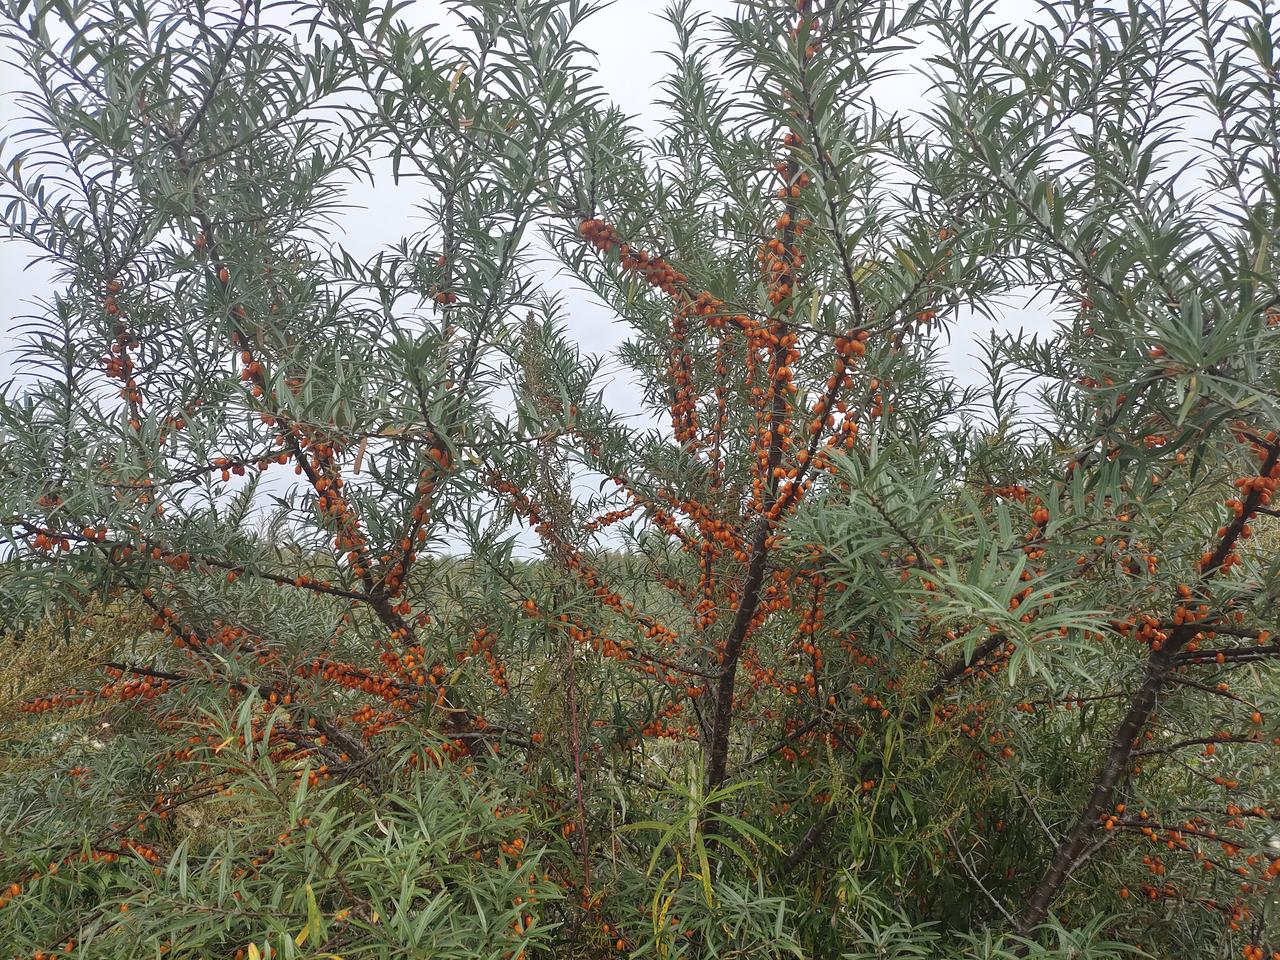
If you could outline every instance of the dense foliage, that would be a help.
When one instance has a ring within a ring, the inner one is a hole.
[[[1280,14],[1265,0],[1042,0],[1007,20],[972,0],[745,0],[725,19],[674,5],[661,134],[646,139],[593,83],[591,54],[574,38],[591,0],[456,0],[428,27],[407,4],[314,0],[271,6],[236,0],[3,0],[4,38],[30,81],[23,122],[2,148],[0,217],[58,279],[22,336],[0,407],[0,605],[6,612],[0,717],[0,951],[16,957],[545,958],[1280,957],[1278,540],[1271,495],[1280,484]],[[422,230],[363,260],[342,245],[355,185],[393,181],[420,207]],[[984,383],[965,388],[939,362],[955,325],[1002,318],[1019,302],[1054,319],[1050,335],[997,332],[983,346]],[[618,357],[586,357],[569,334],[587,296],[629,330]],[[903,70],[924,71],[920,103],[902,115],[876,107]],[[643,388],[644,416],[612,401],[610,363]],[[587,293],[565,300],[548,291],[565,274]]]

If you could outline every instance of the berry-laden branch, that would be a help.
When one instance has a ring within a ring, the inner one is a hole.
[[[1084,856],[1102,815],[1108,811],[1137,749],[1142,731],[1148,724],[1184,648],[1201,631],[1203,612],[1208,612],[1208,580],[1237,563],[1236,544],[1249,533],[1249,522],[1280,485],[1280,442],[1274,432],[1252,441],[1260,464],[1258,474],[1237,482],[1245,497],[1230,502],[1234,516],[1220,531],[1216,547],[1202,556],[1198,564],[1200,576],[1195,589],[1180,589],[1174,599],[1174,627],[1162,638],[1152,643],[1144,677],[1114,733],[1089,798],[1074,825],[1056,849],[1046,871],[1027,902],[1016,928],[1021,935],[1027,935],[1044,920],[1053,902],[1073,872],[1088,859]],[[1204,605],[1194,613],[1185,603],[1195,595]]]
[[[667,371],[671,392],[672,429],[675,438],[689,453],[705,454],[713,492],[721,489],[726,469],[725,431],[727,331],[741,331],[746,341],[746,381],[754,412],[750,458],[751,489],[743,511],[729,515],[694,500],[672,504],[691,518],[701,541],[690,545],[687,532],[672,524],[659,525],[699,553],[700,582],[693,595],[699,598],[694,621],[703,632],[714,626],[723,608],[733,612],[725,634],[706,654],[716,673],[704,738],[704,789],[708,794],[724,783],[733,726],[737,671],[750,640],[772,610],[788,604],[783,587],[766,588],[771,556],[780,543],[779,524],[811,487],[810,470],[833,467],[820,448],[838,413],[845,414],[842,424],[828,436],[827,447],[853,445],[857,418],[848,415],[837,394],[850,384],[853,359],[865,352],[864,337],[836,337],[832,373],[812,411],[802,447],[797,450],[794,367],[800,357],[790,312],[804,258],[796,244],[808,221],[801,220],[798,200],[810,177],[799,168],[799,135],[792,131],[782,141],[789,154],[777,164],[783,211],[776,224],[776,235],[760,249],[758,258],[766,283],[770,307],[763,319],[731,311],[723,301],[707,292],[691,292],[687,277],[663,260],[621,242],[609,224],[595,218],[582,221],[580,233],[605,254],[618,247],[622,268],[633,271],[676,301]],[[716,350],[713,425],[705,434],[701,429],[693,370],[687,347],[691,318],[702,318],[708,329],[720,332]],[[717,573],[723,556],[733,557],[740,573],[736,583],[724,584]]]

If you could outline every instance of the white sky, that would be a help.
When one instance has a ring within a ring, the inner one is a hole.
[[[646,130],[655,131],[661,123],[662,110],[652,102],[656,85],[668,67],[659,51],[672,45],[672,32],[660,16],[664,3],[653,0],[616,3],[587,21],[578,37],[598,54],[598,80],[603,89]],[[343,243],[355,253],[366,256],[400,235],[415,232],[414,211],[416,185],[409,180],[396,187],[387,176],[374,187],[354,185],[347,200],[357,207],[343,218]],[[14,331],[22,316],[38,310],[33,301],[50,294],[50,271],[44,265],[31,265],[31,250],[16,241],[0,240],[0,382],[17,372],[12,354]],[[606,309],[563,279],[548,275],[548,286],[565,294],[568,307],[567,327],[586,353],[608,354],[628,332]],[[964,316],[952,325],[950,342],[944,347],[944,361],[963,383],[979,380],[974,356],[990,324]],[[0,64],[0,135],[12,134],[17,118],[16,93],[25,86],[22,76],[9,63]],[[910,110],[919,104],[924,82],[919,76],[904,76],[886,84],[879,104],[885,110]],[[1007,322],[1033,330],[1048,331],[1051,319],[1036,311],[1009,310]],[[633,409],[639,394],[622,378],[609,393],[614,409]],[[412,19],[435,19],[441,14],[435,2],[420,0]],[[695,6],[713,13],[731,11],[733,0],[699,0]],[[1022,0],[1001,0],[1010,15],[1031,7]],[[923,67],[926,51],[921,49],[903,58]]]

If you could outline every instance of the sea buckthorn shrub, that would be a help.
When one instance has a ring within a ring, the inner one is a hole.
[[[3,224],[55,280],[16,328],[15,373],[0,402],[0,600],[6,609],[0,777],[0,946],[15,957],[872,958],[1277,957],[1280,827],[1275,489],[1280,485],[1277,16],[1262,4],[1037,2],[1009,12],[963,1],[749,0],[716,17],[676,3],[659,133],[645,137],[596,85],[579,27],[597,11],[583,0],[459,0],[427,27],[411,7],[305,0],[286,8],[219,2],[44,4],[2,0],[4,38],[27,77],[23,121],[0,151]],[[368,182],[418,208],[417,233],[361,250],[353,209]],[[627,337],[612,357],[589,356],[574,335],[604,313]],[[976,376],[957,376],[944,351],[977,324],[995,331],[970,345]],[[898,113],[885,107],[904,76],[919,94]],[[1022,301],[1044,332],[1013,332]]]

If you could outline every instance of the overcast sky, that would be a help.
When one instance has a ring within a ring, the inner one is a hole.
[[[662,110],[652,102],[657,84],[668,66],[660,51],[672,45],[671,31],[659,15],[663,4],[652,0],[616,3],[588,21],[578,37],[598,54],[598,81],[618,105],[635,117],[641,127],[653,132],[661,124]],[[417,231],[419,226],[413,222],[417,185],[407,180],[396,188],[387,176],[374,187],[354,185],[347,200],[356,206],[343,218],[343,243],[358,255],[370,255],[399,236]],[[14,328],[22,316],[39,309],[33,302],[50,294],[49,269],[31,263],[31,250],[18,242],[0,240],[0,360],[0,381],[14,372]],[[609,353],[627,335],[624,326],[613,321],[608,312],[565,280],[548,274],[548,285],[566,294],[568,326],[587,353]],[[952,328],[951,340],[943,352],[948,366],[962,381],[971,382],[978,377],[974,354],[989,324],[962,317]],[[880,97],[881,109],[908,110],[919,104],[925,81],[919,76],[903,76],[885,85]],[[23,86],[23,77],[7,62],[0,69],[0,130],[12,134],[17,118],[16,94]],[[1037,310],[1010,310],[1007,322],[1030,329],[1049,330],[1051,321]],[[627,409],[638,396],[624,374],[610,391],[614,407]],[[434,20],[441,14],[434,0],[419,0],[413,19]],[[696,7],[712,12],[729,12],[733,0],[699,0]],[[1030,6],[1019,0],[1001,0],[1010,14]],[[909,57],[922,67],[927,53],[922,48]]]

